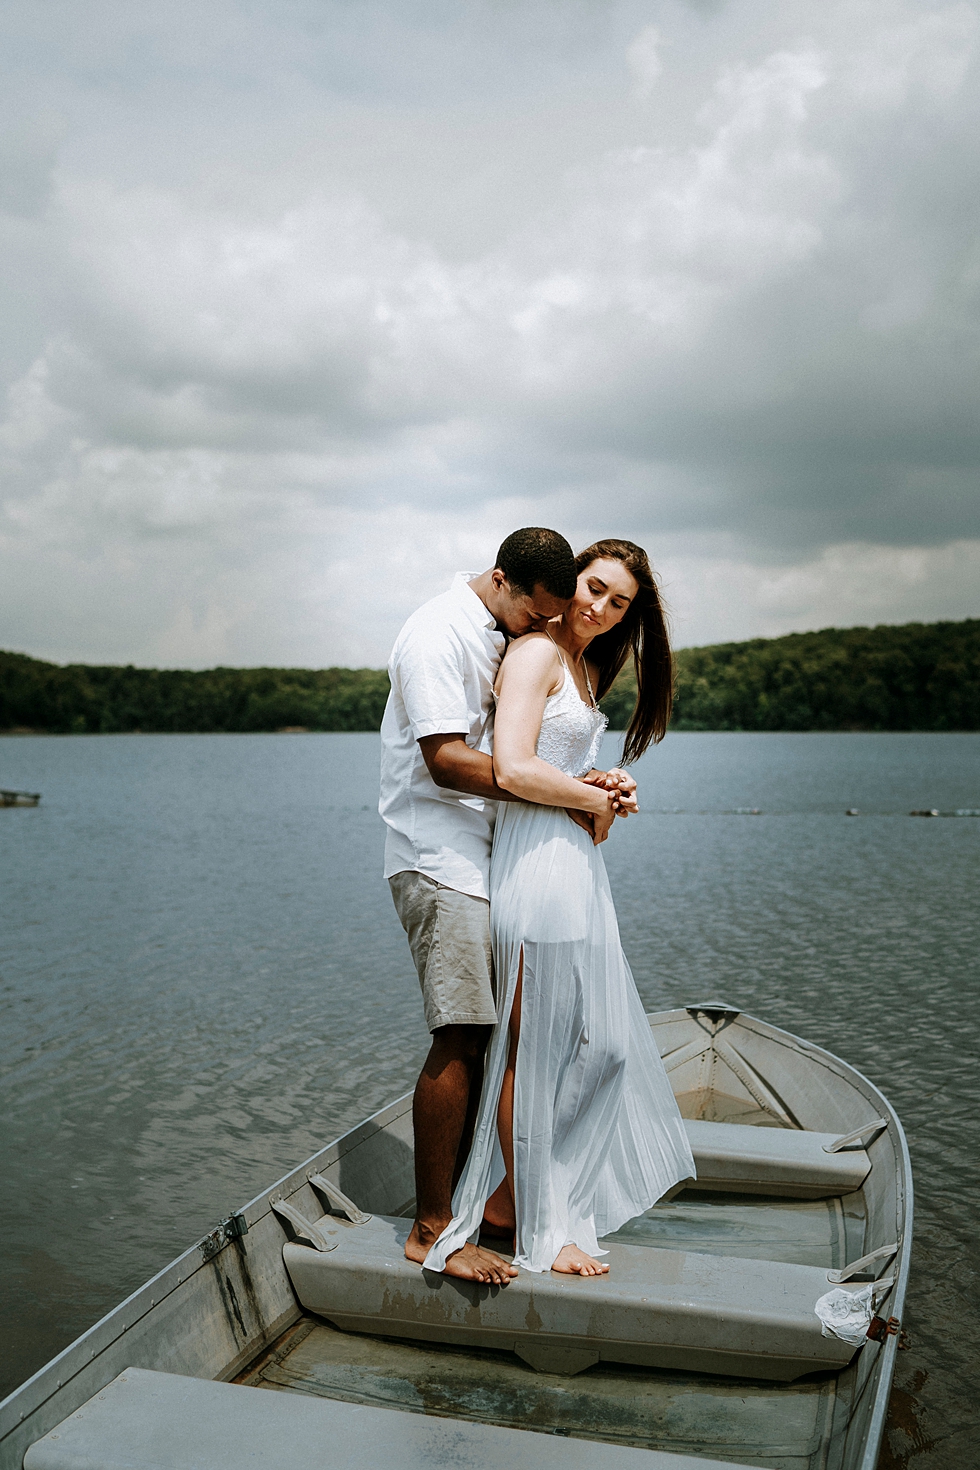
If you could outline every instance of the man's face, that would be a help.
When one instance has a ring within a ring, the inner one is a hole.
[[[531,631],[542,631],[552,619],[560,617],[571,600],[556,598],[538,584],[530,595],[512,589],[506,579],[501,576],[499,604],[494,613],[498,626],[502,627],[511,637],[518,637]]]

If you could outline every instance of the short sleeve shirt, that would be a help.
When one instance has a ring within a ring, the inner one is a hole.
[[[507,640],[483,602],[468,586],[472,574],[457,574],[449,590],[425,604],[408,619],[396,640],[388,667],[391,688],[382,723],[381,791],[379,810],[386,823],[385,877],[404,871],[418,871],[451,888],[485,899],[489,894],[489,866],[496,802],[439,788],[429,775],[418,741],[431,734],[462,733],[469,747],[492,753],[493,687]]]

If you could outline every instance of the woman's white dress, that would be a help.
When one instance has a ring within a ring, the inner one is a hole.
[[[480,1108],[472,1149],[453,1198],[454,1217],[428,1253],[424,1266],[441,1272],[449,1255],[479,1234],[485,1203],[506,1173],[497,1135],[497,1108],[508,1052],[510,1018],[523,949],[522,1012],[515,1081],[514,1126],[516,1229],[515,1264],[536,1272],[548,1271],[562,1247],[572,1241],[589,1254],[603,1254],[597,1240],[655,1204],[676,1182],[696,1175],[688,1139],[621,945],[617,920],[601,851],[563,809],[516,802],[500,804],[496,821],[490,873],[490,910],[499,1017],[488,1051]],[[581,776],[594,767],[607,718],[583,702],[567,669],[561,689],[547,700],[536,754],[569,775]]]

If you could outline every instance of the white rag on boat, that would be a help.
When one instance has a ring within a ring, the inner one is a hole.
[[[873,1314],[873,1282],[859,1290],[853,1291],[837,1288],[828,1292],[817,1300],[814,1309],[822,1325],[822,1335],[826,1337],[834,1336],[855,1346],[861,1346],[866,1339]]]

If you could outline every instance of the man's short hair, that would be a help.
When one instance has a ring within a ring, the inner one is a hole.
[[[504,540],[497,553],[496,565],[505,575],[514,591],[531,596],[538,585],[556,599],[569,600],[575,592],[577,577],[573,552],[566,539],[554,530],[537,527],[527,527],[515,531]]]

